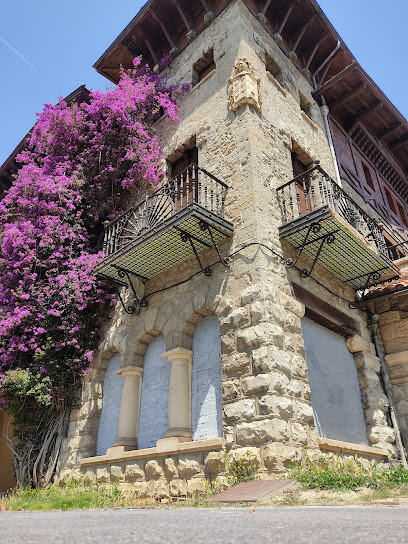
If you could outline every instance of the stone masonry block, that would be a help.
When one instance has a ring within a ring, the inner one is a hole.
[[[156,460],[151,460],[146,463],[145,470],[146,478],[149,479],[157,479],[163,476],[164,474],[163,469],[160,465]]]
[[[303,445],[307,445],[308,439],[307,428],[302,425],[303,424],[297,423],[293,423],[291,424],[292,434],[292,438],[294,442],[299,443]]]
[[[242,388],[245,395],[262,395],[268,390],[270,382],[269,375],[267,374],[259,374],[256,376],[250,376],[242,379]]]
[[[261,414],[266,415],[270,415],[279,416],[283,419],[287,420],[291,418],[294,412],[294,408],[292,399],[272,395],[268,395],[263,397],[259,400],[259,409]]]
[[[291,366],[290,362],[291,358],[290,354],[279,349],[274,346],[264,346],[252,351],[252,355],[254,368],[257,372],[262,372],[274,370],[280,370],[289,374],[291,371]]]
[[[177,470],[175,462],[173,458],[166,458],[164,462],[164,471],[166,478],[170,479],[175,477],[177,474]]]
[[[144,480],[145,476],[145,474],[143,470],[140,465],[135,463],[136,464],[131,464],[126,466],[125,473],[125,480],[131,482],[139,481],[140,480]]]
[[[272,469],[288,468],[301,461],[301,449],[291,446],[279,443],[275,443],[265,446],[262,451],[262,454],[264,461],[266,467]]]
[[[354,335],[349,337],[346,341],[346,345],[349,351],[354,354],[357,353],[366,351],[368,352],[370,351],[370,347],[369,343],[360,336],[358,335]]]
[[[221,452],[209,452],[205,458],[204,467],[206,473],[216,474],[224,471],[225,467],[225,454],[222,450]]]
[[[366,352],[361,352],[354,354],[354,358],[356,365],[358,371],[365,369],[372,370],[377,373],[381,373],[381,367],[379,359],[375,356],[370,353]]]
[[[257,469],[261,466],[261,457],[259,448],[253,447],[247,447],[245,448],[241,448],[235,449],[230,451],[228,455],[228,462],[235,461],[242,463],[245,467],[251,465]]]
[[[238,400],[240,401],[227,404],[224,405],[224,411],[225,417],[229,420],[233,421],[237,421],[242,419],[249,420],[253,418],[255,414],[255,401],[251,399]]]
[[[289,439],[289,432],[287,423],[279,419],[275,419],[271,420],[267,420],[237,425],[236,432],[236,439],[238,444],[243,445],[262,444],[269,441],[283,442]]]
[[[110,467],[111,481],[113,482],[124,479],[124,475],[123,472],[122,467],[114,465]]]
[[[187,456],[179,459],[178,468],[179,476],[182,477],[196,475],[201,473],[201,456]]]
[[[296,417],[299,422],[306,424],[311,424],[314,422],[314,418],[312,406],[308,404],[302,402],[296,401],[295,405],[296,409]]]
[[[107,468],[98,468],[96,471],[96,478],[98,483],[106,483],[110,482],[110,476],[109,472]]]
[[[185,496],[187,492],[187,489],[186,484],[183,480],[179,480],[178,479],[174,480],[171,480],[169,486],[169,493],[171,497],[176,497]]]

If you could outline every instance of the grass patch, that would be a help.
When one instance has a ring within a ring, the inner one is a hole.
[[[350,456],[339,456],[329,453],[313,457],[308,455],[304,464],[298,464],[288,472],[288,477],[297,479],[305,489],[328,489],[338,491],[356,490],[363,487],[377,489],[393,488],[401,486],[408,487],[408,471],[400,465],[393,466]]]
[[[0,499],[0,503],[5,509],[16,510],[22,509],[40,511],[77,509],[104,508],[127,506],[127,499],[117,484],[107,485],[100,485],[86,482],[79,484],[76,482],[70,482],[62,488],[56,485],[51,485],[50,487],[42,489],[18,488],[14,490]]]

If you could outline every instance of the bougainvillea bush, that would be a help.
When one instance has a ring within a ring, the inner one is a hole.
[[[152,129],[152,121],[163,115],[177,121],[177,99],[186,87],[166,86],[162,75],[154,74],[136,58],[132,72],[121,72],[119,85],[105,92],[96,91],[91,93],[89,102],[68,104],[61,98],[57,105],[46,104],[28,140],[26,148],[17,158],[21,167],[11,188],[0,204],[0,408],[6,408],[13,417],[14,436],[11,444],[15,453],[16,474],[19,482],[27,481],[37,486],[49,482],[53,474],[65,423],[70,409],[76,401],[78,387],[92,360],[100,335],[101,322],[113,301],[112,287],[95,278],[92,271],[101,258],[101,238],[104,221],[111,220],[126,204],[127,198],[142,188],[158,186],[161,176],[161,151],[159,139]]]

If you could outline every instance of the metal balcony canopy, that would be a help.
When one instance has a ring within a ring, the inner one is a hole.
[[[199,254],[205,249],[213,248],[215,253],[222,260],[218,246],[221,241],[231,236],[233,229],[232,224],[224,218],[224,203],[227,186],[209,173],[192,164],[188,169],[133,208],[108,225],[105,230],[104,258],[95,271],[97,275],[109,278],[122,285],[129,285],[129,275],[135,276],[145,282],[191,257],[195,256],[203,272],[209,276],[210,272],[202,266]]]
[[[317,262],[331,273],[356,290],[364,290],[371,286],[399,276],[398,268],[393,264],[380,228],[320,167],[316,166],[277,189],[284,223],[279,229],[280,236],[292,244],[297,250],[297,258],[287,260],[287,267],[295,266],[303,253],[313,260],[310,268],[301,269],[301,276],[306,277],[312,274],[314,268]]]

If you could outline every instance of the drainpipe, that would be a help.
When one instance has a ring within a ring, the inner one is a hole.
[[[397,442],[401,457],[401,461],[404,468],[408,470],[408,466],[404,448],[402,442],[401,435],[397,419],[395,413],[392,398],[390,393],[390,389],[388,377],[386,370],[384,354],[381,348],[378,337],[379,321],[379,316],[376,314],[371,314],[368,324],[368,326],[372,334],[376,350],[377,355],[380,361],[381,367],[381,372],[384,385],[384,389],[389,403],[389,408],[391,420],[397,436]]]
[[[337,159],[335,151],[331,132],[330,127],[328,116],[329,112],[329,109],[325,101],[324,96],[321,96],[323,105],[320,108],[321,112],[323,116],[324,123],[329,145],[333,161],[335,170],[337,184],[342,188],[342,184],[338,167]]]

